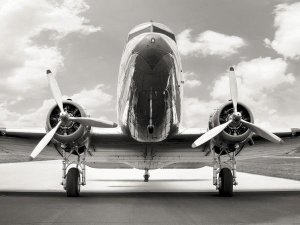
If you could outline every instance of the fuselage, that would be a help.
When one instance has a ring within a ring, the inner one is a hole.
[[[123,132],[140,142],[157,142],[162,141],[171,135],[177,132],[181,119],[182,79],[182,69],[174,33],[167,27],[158,23],[149,22],[137,26],[130,31],[126,45],[122,56],[119,73],[118,88],[118,120]]]

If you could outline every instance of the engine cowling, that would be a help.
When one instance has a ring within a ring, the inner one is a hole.
[[[220,148],[229,148],[235,144],[245,141],[253,133],[245,126],[239,122],[237,123],[233,122],[227,127],[218,135],[213,139],[214,145]],[[231,101],[229,101],[216,110],[210,117],[209,122],[209,129],[211,129],[222,124],[227,122],[230,118],[234,112],[233,105]],[[253,123],[254,121],[253,115],[250,109],[245,105],[239,102],[238,101],[237,107],[237,111],[241,113],[242,120]]]
[[[83,148],[88,140],[91,128],[90,126],[84,126],[77,122],[72,121],[68,121],[64,123],[59,127],[52,140],[55,145],[64,144],[66,152],[74,146],[78,146],[79,150]],[[70,117],[86,117],[86,113],[80,105],[70,100],[66,100],[68,101],[63,101],[63,107]],[[58,124],[59,120],[60,111],[58,105],[54,105],[50,110],[47,116],[46,124],[46,128],[47,132],[54,128]]]

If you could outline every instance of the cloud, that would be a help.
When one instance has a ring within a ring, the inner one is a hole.
[[[84,89],[79,93],[72,95],[70,98],[74,101],[78,103],[89,113],[90,113],[95,116],[95,113],[102,111],[112,110],[111,104],[113,97],[113,96],[109,94],[104,91],[104,84],[100,84],[95,87],[96,88],[90,89]],[[96,116],[100,116],[102,115],[98,115]]]
[[[268,97],[268,92],[274,91],[280,85],[286,83],[291,84],[295,81],[295,77],[291,74],[286,74],[287,66],[287,62],[280,58],[275,59],[271,59],[270,57],[263,58],[259,57],[261,58],[256,58],[249,61],[242,61],[235,67],[238,84],[239,94],[239,100],[255,106],[255,105],[264,103],[264,99]],[[230,99],[229,84],[228,74],[223,74],[219,79],[215,81],[211,93],[212,98],[225,101]]]
[[[235,67],[236,71],[238,86],[238,100],[249,106],[252,110],[257,121],[263,121],[278,111],[277,92],[281,92],[281,95],[284,95],[285,85],[289,86],[295,82],[295,78],[294,75],[286,72],[287,68],[287,62],[280,58],[274,59],[268,58],[256,58],[249,61],[242,61]],[[217,80],[215,82],[211,92],[212,98],[224,102],[230,100],[230,94],[228,74],[224,74]],[[273,121],[274,125],[278,121]]]
[[[10,111],[6,108],[6,104],[0,105],[1,114],[0,117],[0,122],[1,126],[13,128],[29,128],[33,127],[37,128],[41,128],[45,126],[46,120],[47,115],[51,107],[57,103],[52,99],[47,99],[43,101],[41,106],[36,109],[32,109],[28,112],[24,114],[20,114],[15,112]],[[91,89],[84,89],[77,93],[70,96],[63,96],[63,99],[71,99],[75,102],[82,106],[87,114],[97,118],[107,119],[106,117],[107,113],[106,112],[113,108],[112,105],[112,101],[113,97],[109,94],[105,92],[104,85],[100,84]],[[105,115],[100,113],[105,113]]]
[[[183,73],[184,81],[184,86],[189,88],[193,88],[198,87],[202,84],[201,81],[198,80],[196,74],[193,72],[185,72]]]
[[[254,116],[256,123],[269,127],[287,127],[289,120],[286,121],[279,119],[279,111],[283,110],[278,102],[279,101],[278,96],[285,96],[286,89],[292,87],[295,81],[295,78],[293,74],[287,73],[287,62],[280,58],[272,59],[268,57],[264,58],[259,57],[248,61],[242,61],[235,67],[238,85],[238,99],[249,107],[254,114]],[[229,78],[227,73],[225,74],[220,74],[219,78],[213,82],[212,86],[210,89],[210,99],[205,101],[197,98],[184,98],[184,125],[188,127],[199,127],[199,124],[207,124],[209,114],[213,112],[213,110],[230,100]]]
[[[84,0],[65,0],[61,1],[49,0],[30,1],[18,0],[14,1],[4,0],[1,1],[0,16],[0,99],[1,103],[0,108],[1,112],[0,121],[1,126],[12,127],[44,127],[46,116],[54,101],[49,99],[44,101],[42,105],[38,108],[33,108],[28,111],[24,111],[20,113],[9,110],[10,106],[17,105],[24,99],[28,99],[32,96],[38,96],[44,87],[48,90],[47,79],[45,73],[46,69],[50,69],[55,72],[64,66],[64,58],[61,50],[57,47],[60,40],[71,34],[80,34],[87,35],[99,31],[101,28],[90,25],[88,20],[81,14],[90,8]],[[73,96],[77,101],[88,103],[83,97],[87,94],[92,94],[91,99],[95,98],[94,93],[98,93],[105,97],[104,103],[110,102],[111,98],[102,90],[102,86],[96,86],[96,88],[91,90],[85,90]]]
[[[4,78],[0,79],[2,90],[10,90],[18,93],[23,93],[30,90],[32,87],[43,86],[47,85],[46,80],[45,69],[51,68],[54,71],[63,66],[63,58],[60,51],[55,47],[26,46],[23,51],[27,59],[24,58],[24,63],[22,66],[14,68],[10,71],[10,75]]]
[[[300,58],[300,1],[289,5],[287,4],[281,4],[277,5],[274,11],[275,17],[274,21],[274,25],[276,29],[274,38],[273,42],[268,39],[264,39],[267,46],[272,48],[278,53],[284,56],[285,58],[298,59]]]
[[[89,21],[84,17],[80,15],[89,8],[84,0],[66,0],[61,2],[48,0],[30,1],[19,0],[13,1],[5,0],[1,2],[0,16],[0,87],[3,93],[10,91],[21,94],[27,92],[34,87],[38,85],[42,86],[46,85],[45,69],[50,68],[55,71],[62,67],[64,59],[62,55],[61,50],[54,45],[37,45],[35,39],[46,33],[49,43],[55,39],[54,43],[71,33],[89,34],[100,30],[100,28],[88,24]]]
[[[17,104],[27,97],[34,95],[39,95],[43,87],[48,89],[45,70],[49,68],[54,72],[60,69],[64,66],[64,58],[60,48],[57,47],[59,42],[68,35],[76,33],[86,35],[99,31],[101,28],[90,25],[88,20],[81,14],[90,8],[84,0],[73,0],[55,1],[49,0],[29,1],[19,0],[13,1],[5,0],[1,2],[0,15],[0,95],[1,104],[0,107],[1,113],[0,120],[1,126],[12,127],[44,127],[47,114],[51,106],[55,104],[54,100],[50,99],[44,100],[41,106],[37,108],[31,108],[30,110],[20,113],[9,110],[10,106]],[[101,85],[89,90],[84,89],[79,93],[71,96],[85,107],[91,107],[91,113],[96,109],[91,106],[100,107],[103,105],[93,103],[98,93],[104,105],[111,101],[111,96],[105,93]],[[90,95],[90,101],[87,101],[87,95]],[[45,41],[38,41],[40,37]],[[36,89],[37,86],[41,88]]]
[[[1,105],[0,106],[0,112],[1,110],[0,117],[0,127],[9,127],[7,126],[11,124],[9,123],[14,123],[20,116],[20,114],[16,112],[13,112],[7,109],[5,106]]]
[[[214,55],[219,56],[223,58],[230,56],[237,53],[238,49],[246,45],[244,40],[242,38],[235,36],[230,36],[209,30],[201,33],[198,36],[193,42],[192,40],[191,33],[192,29],[186,29],[177,35],[177,40],[179,51],[183,56],[193,55],[194,56],[207,56]]]
[[[182,123],[184,127],[195,128],[203,127],[204,123],[208,128],[208,122],[210,113],[212,113],[215,109],[221,105],[221,102],[215,100],[207,101],[198,99],[200,98],[189,97],[185,97],[183,100],[183,108],[182,106],[183,114],[183,119]]]

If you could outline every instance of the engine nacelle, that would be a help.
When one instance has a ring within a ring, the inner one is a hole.
[[[241,123],[235,124],[237,123],[233,122],[227,127],[218,135],[213,139],[214,145],[219,148],[226,148],[230,151],[236,143],[240,143],[244,141],[249,138],[252,132],[245,126]],[[230,101],[216,110],[209,118],[209,129],[213,128],[228,121],[230,116],[232,115],[234,111],[232,102]],[[237,111],[240,112],[243,120],[253,123],[254,121],[253,115],[249,108],[245,105],[239,102],[238,101],[237,107]]]
[[[60,143],[64,145],[66,151],[70,150],[73,146],[78,146],[80,154],[84,149],[85,145],[89,138],[90,132],[91,127],[82,125],[77,122],[69,121],[62,124],[58,129],[52,140],[56,146],[60,146]],[[68,101],[63,101],[63,107],[70,117],[86,117],[86,114],[81,106],[70,100],[66,100]],[[58,105],[54,105],[50,110],[47,116],[46,124],[46,128],[47,132],[56,126],[59,121],[60,110]]]

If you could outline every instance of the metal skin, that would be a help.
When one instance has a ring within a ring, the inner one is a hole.
[[[85,126],[81,124],[71,121],[66,122],[68,123],[63,123],[55,134],[52,140],[54,144],[58,144],[62,143],[67,145],[69,147],[77,146],[79,147],[84,146],[87,141],[88,137],[89,138],[91,126]],[[47,116],[46,125],[46,129],[48,133],[55,126],[56,122],[55,120],[51,126],[51,121],[55,117],[54,114],[56,114],[55,109],[57,112],[58,108],[58,106],[56,103],[50,110]],[[66,100],[68,101],[63,101],[63,105],[66,109],[66,105],[73,106],[79,111],[81,117],[86,117],[86,114],[83,109],[80,105],[72,101]],[[64,132],[63,129],[71,133],[66,133],[62,134],[60,133]]]
[[[148,23],[148,29],[141,31],[137,28],[132,29],[137,31],[138,35],[130,39],[127,44],[123,53],[119,72],[118,91],[118,122],[123,132],[139,142],[159,142],[165,140],[172,134],[177,133],[181,117],[182,81],[182,71],[176,41],[162,33],[152,32],[151,26],[157,27],[161,24]],[[129,34],[134,35],[134,31]],[[143,24],[147,28],[147,24]]]
[[[181,120],[181,103],[183,92],[182,68],[174,33],[169,28],[162,24],[150,22],[135,26],[129,33],[128,40],[123,52],[120,65],[118,81],[118,96],[117,101],[118,123],[121,129],[125,139],[131,140],[130,149],[134,149],[133,145],[140,149],[142,148],[146,154],[156,151],[164,146],[173,142],[179,134],[179,127]],[[240,111],[235,107],[237,103],[237,87],[234,69],[230,67],[230,87],[232,98],[235,103],[229,102],[217,110],[211,118],[210,129],[228,121],[233,120],[222,132],[213,138],[213,144],[221,148],[232,148],[233,143],[244,142],[256,129],[246,128],[250,126],[242,124],[243,120],[253,123],[253,116],[250,110],[244,105],[239,102],[238,107],[242,107],[250,116],[248,120],[244,118]],[[83,126],[81,124],[77,131],[71,134],[60,135],[56,134],[54,138],[55,141],[74,146],[86,142],[90,133],[89,131],[90,127],[86,126],[87,130],[82,130]],[[219,122],[220,114],[225,107],[229,107],[231,111],[225,121]],[[231,127],[233,130],[240,126],[244,128],[246,132],[233,135],[225,131]],[[91,141],[93,145],[103,144],[103,139],[98,140],[93,137]],[[197,145],[195,143],[199,138],[193,143],[192,147],[198,147],[203,144],[201,138],[206,136],[202,135]],[[69,118],[81,116],[70,115],[66,115],[66,122],[71,123],[75,123]],[[55,80],[52,80],[54,93],[59,92]],[[64,120],[64,115],[60,115],[60,119]],[[124,150],[127,147],[119,143]],[[117,144],[109,142],[109,146]],[[48,126],[48,129],[56,125]],[[145,168],[151,168],[147,164]],[[266,134],[263,130],[261,133]],[[175,147],[179,147],[178,143]],[[271,135],[264,135],[268,137]]]
[[[182,70],[174,33],[167,26],[151,22],[136,26],[130,32],[122,57],[119,71],[117,109],[119,127],[113,122],[87,117],[83,109],[73,101],[61,101],[62,97],[57,81],[51,71],[47,71],[51,91],[55,101],[58,105],[53,106],[47,117],[46,131],[34,130],[0,129],[0,135],[40,140],[30,155],[32,160],[40,154],[51,140],[58,151],[50,151],[46,153],[53,157],[63,157],[62,185],[67,188],[68,195],[74,196],[67,187],[73,187],[68,180],[67,169],[74,164],[80,169],[80,185],[86,185],[85,165],[95,168],[103,168],[103,163],[110,163],[114,168],[125,164],[130,167],[145,170],[145,182],[149,177],[149,170],[163,168],[169,165],[173,168],[190,168],[192,162],[196,168],[211,164],[211,154],[213,158],[213,184],[222,192],[222,182],[228,178],[232,179],[229,183],[236,185],[236,161],[235,157],[238,153],[241,160],[282,153],[287,151],[279,147],[270,149],[267,145],[263,145],[266,149],[253,148],[244,154],[239,154],[245,145],[254,133],[274,143],[282,143],[281,139],[272,133],[261,128],[253,123],[253,116],[249,108],[242,104],[237,102],[238,97],[237,84],[234,68],[230,67],[230,88],[232,102],[228,102],[222,106],[211,115],[209,123],[209,131],[198,129],[188,129],[178,128],[181,121],[181,103],[183,92]],[[281,137],[299,136],[298,128],[276,133]],[[218,183],[218,173],[227,167],[232,171],[232,176],[223,177]],[[224,158],[219,157],[226,154]]]
[[[252,131],[251,131],[247,128],[244,125],[243,129],[240,134],[233,135],[235,134],[230,134],[227,129],[230,129],[231,126],[234,127],[236,126],[233,121],[227,128],[223,130],[220,134],[213,138],[213,141],[214,145],[220,148],[228,148],[228,146],[231,146],[235,144],[235,143],[239,143],[243,142],[252,135]],[[232,103],[231,101],[226,103],[219,108],[210,116],[209,123],[209,129],[211,129],[223,123],[225,123],[220,121],[220,117],[221,113],[224,113],[224,109],[227,107],[233,111]],[[242,118],[246,113],[247,120],[245,120],[254,124],[254,120],[253,115],[251,111],[245,104],[238,102],[237,105],[238,112],[242,112]],[[229,113],[227,119],[229,119],[231,115]],[[242,124],[237,125],[239,126],[243,126]]]

